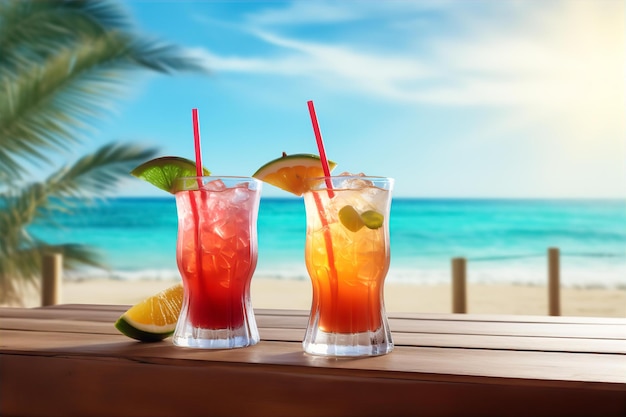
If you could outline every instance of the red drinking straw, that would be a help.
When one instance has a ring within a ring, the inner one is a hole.
[[[198,112],[197,108],[192,108],[192,117],[194,136],[194,141],[197,182],[199,193],[203,186],[203,179],[202,181],[203,172],[200,141],[200,137],[198,116]],[[194,242],[196,260],[197,270],[202,272],[202,252],[200,247],[201,237],[201,229],[199,226],[200,222],[199,218],[200,216],[194,195],[190,191],[189,196],[191,209],[195,227]],[[200,195],[203,202],[206,196],[203,192]],[[204,280],[200,279],[200,285],[204,286]],[[202,275],[198,274],[198,278]]]
[[[192,111],[193,128],[194,134],[195,159],[196,161],[196,175],[199,177],[203,176],[201,149],[200,137],[198,116],[198,112],[197,108],[193,108]]]
[[[321,223],[324,231],[324,239],[328,262],[329,270],[329,279],[331,286],[331,290],[333,302],[333,317],[337,318],[337,303],[338,277],[335,264],[332,240],[328,223],[322,202],[318,193],[313,192],[313,196],[320,218]],[[317,118],[314,107],[313,101],[308,101],[307,103],[320,156],[329,198],[334,198],[334,192],[332,188],[332,182],[330,176],[330,171]]]
[[[313,101],[309,100],[307,103],[318,148],[319,152],[326,183],[328,194],[330,198],[334,197],[334,193],[332,187],[332,183],[330,177],[330,171],[329,166],[324,147],[323,141],[314,107]]]

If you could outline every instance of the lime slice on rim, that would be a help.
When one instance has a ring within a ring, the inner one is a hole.
[[[319,156],[311,154],[298,154],[288,155],[284,153],[282,157],[273,160],[267,163],[257,170],[252,176],[258,179],[296,195],[302,195],[308,188],[305,182],[305,178],[324,177],[324,172]],[[329,170],[332,170],[337,164],[329,160]]]
[[[129,309],[116,321],[115,326],[121,333],[129,337],[140,341],[149,342],[153,342],[162,340],[172,335],[175,329],[178,318],[181,310],[184,292],[182,284],[178,284],[163,291],[140,302]]]
[[[170,193],[175,193],[174,180],[180,177],[192,177],[197,175],[195,162],[185,158],[172,156],[164,156],[166,157],[155,158],[140,165],[131,171],[132,175],[148,182],[157,187]],[[206,176],[210,175],[210,171],[203,167],[203,174]]]

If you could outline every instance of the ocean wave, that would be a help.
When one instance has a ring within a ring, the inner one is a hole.
[[[468,284],[522,285],[527,286],[546,286],[548,281],[547,268],[542,265],[507,267],[497,266],[480,263],[476,264],[468,262],[466,274]],[[560,276],[561,286],[565,288],[583,288],[626,289],[626,265],[619,266],[608,266],[590,269],[571,266],[561,266],[561,272]],[[178,270],[166,269],[120,270],[106,271],[95,269],[65,272],[65,280],[80,281],[96,279],[107,279],[127,281],[157,280],[161,281],[180,282],[181,278]],[[442,268],[419,268],[397,267],[390,269],[386,278],[386,282],[391,283],[423,285],[451,284],[451,270]],[[256,270],[253,279],[310,280],[305,268],[294,265],[288,265],[281,268],[261,269]]]
[[[64,274],[64,279],[71,281],[79,281],[103,279],[111,280],[126,281],[158,280],[159,281],[180,281],[181,277],[179,271],[175,269],[153,269],[131,270],[107,270],[92,268],[84,268],[79,270],[67,271]]]
[[[459,255],[467,259],[467,277],[469,283],[536,285],[545,286],[547,281],[547,247],[560,248],[561,280],[565,287],[626,288],[626,233],[623,227],[626,222],[626,201],[579,201],[424,199],[394,199],[390,217],[391,265],[386,281],[419,284],[441,284],[451,282],[450,260]],[[98,248],[104,261],[110,265],[110,270],[83,270],[65,273],[67,280],[110,279],[129,281],[148,280],[181,281],[176,265],[176,211],[173,199],[122,199],[111,199],[107,204],[81,208],[77,201],[77,210],[70,215],[55,213],[53,225],[37,224],[28,230],[35,237],[50,244],[72,242]],[[255,279],[269,278],[289,280],[309,280],[304,262],[305,214],[301,199],[262,199],[258,220],[258,241],[259,255]]]
[[[546,286],[548,282],[548,276],[546,268],[516,268],[512,269],[506,268],[483,268],[476,265],[467,265],[466,278],[468,284],[539,286]],[[601,271],[561,268],[560,283],[563,288],[592,288],[615,289],[626,289],[626,268],[616,269],[609,269]],[[416,270],[404,269],[390,270],[385,282],[427,285],[447,284],[452,282],[451,270],[433,269]]]

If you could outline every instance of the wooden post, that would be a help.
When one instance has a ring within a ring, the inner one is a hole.
[[[558,248],[549,248],[548,251],[548,306],[550,316],[560,316],[560,273],[559,250]]]
[[[61,253],[48,253],[43,255],[42,262],[42,306],[46,306],[59,304],[61,299],[61,290],[62,270],[63,258]]]
[[[466,301],[466,259],[461,257],[452,259],[452,313],[461,313],[463,314],[467,312]]]

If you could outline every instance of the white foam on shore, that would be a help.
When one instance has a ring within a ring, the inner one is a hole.
[[[524,269],[492,268],[477,266],[470,266],[466,273],[467,283],[472,284],[507,284],[537,286],[545,286],[548,282],[547,268],[528,268]],[[561,268],[560,278],[561,286],[568,288],[592,288],[615,289],[626,289],[626,272],[624,268],[619,269],[610,268],[594,270],[581,270]],[[451,282],[451,270],[427,269],[421,271],[396,269],[390,271],[387,277],[387,282],[408,283],[426,285],[434,285]]]
[[[104,279],[108,280],[127,281],[176,281],[181,279],[179,271],[172,269],[154,269],[132,270],[107,270],[92,268],[87,268],[74,271],[66,271],[63,278],[72,281],[78,281]]]
[[[487,263],[474,263],[468,262],[467,271],[467,280],[469,284],[507,284],[537,286],[546,286],[548,279],[547,266],[535,264],[523,266],[519,265],[512,266],[495,265]],[[560,277],[562,287],[578,288],[626,289],[626,265],[598,265],[593,268],[581,268],[574,266],[562,265]],[[169,281],[181,281],[179,270],[169,269],[117,270],[108,271],[99,269],[83,269],[79,271],[68,271],[64,273],[64,278],[71,281],[79,281],[95,279],[104,279],[124,281],[142,281],[146,280]],[[447,284],[451,282],[451,268],[427,268],[391,267],[385,282],[424,285]],[[256,269],[254,277],[258,279],[268,278],[286,280],[309,280],[306,267],[298,265],[284,265],[273,269]]]

